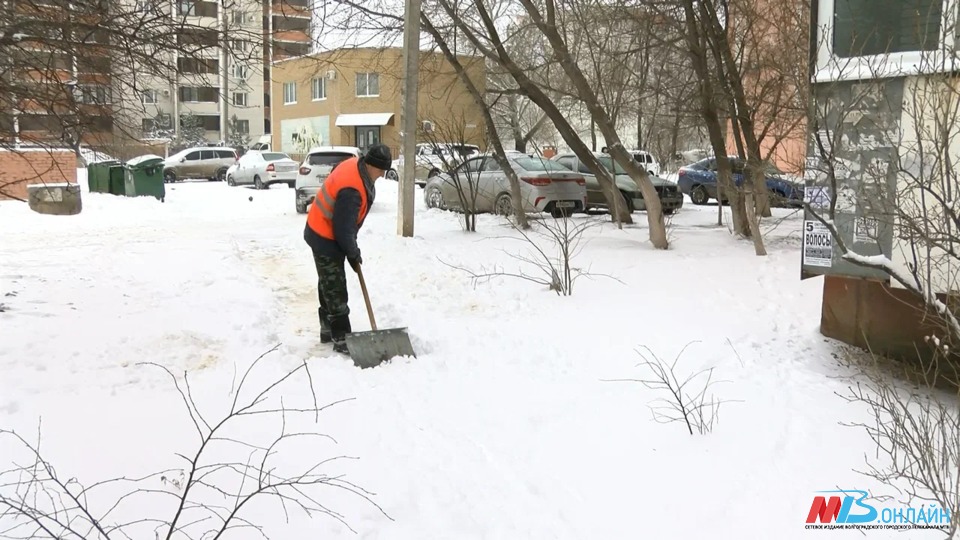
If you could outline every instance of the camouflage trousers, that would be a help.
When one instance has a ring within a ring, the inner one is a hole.
[[[318,314],[321,326],[321,338],[331,338],[336,343],[344,343],[346,334],[352,332],[349,317],[348,294],[345,269],[345,259],[341,257],[330,257],[314,253],[314,259],[318,276],[318,289],[319,305]]]

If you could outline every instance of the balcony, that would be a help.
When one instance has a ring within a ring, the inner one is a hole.
[[[295,18],[302,18],[311,19],[311,13],[309,7],[305,5],[299,5],[289,0],[274,3],[272,6],[272,12],[274,16],[279,16]]]
[[[308,44],[311,42],[311,37],[306,32],[299,30],[284,30],[275,32],[274,31],[273,38],[277,42]]]

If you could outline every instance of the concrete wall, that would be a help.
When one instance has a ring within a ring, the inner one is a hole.
[[[65,182],[76,183],[77,163],[76,153],[69,150],[54,150],[31,149],[22,151],[0,150],[0,200],[13,199],[27,200],[27,185],[37,183],[60,183]]]
[[[356,145],[355,127],[336,127],[337,117],[342,114],[389,113],[394,115],[381,130],[381,142],[391,148],[395,155],[399,155],[400,144],[401,98],[403,66],[401,49],[396,48],[345,49],[277,62],[272,66],[272,144],[275,149],[289,151],[291,141],[283,139],[285,130],[288,134],[292,126],[309,125],[311,130],[321,136],[323,145]],[[453,139],[485,147],[484,123],[481,109],[475,105],[469,93],[441,54],[422,53],[421,60],[418,112],[418,121],[430,120],[437,129],[430,137]],[[371,97],[356,96],[356,78],[358,72],[379,72],[379,95]],[[483,93],[485,89],[485,69],[482,59],[463,56],[460,61],[466,66],[471,78]],[[335,77],[326,79],[326,99],[312,100],[312,79],[325,76],[332,70]],[[288,81],[296,84],[296,103],[284,104],[284,85]],[[417,142],[428,142],[426,134],[420,133]]]

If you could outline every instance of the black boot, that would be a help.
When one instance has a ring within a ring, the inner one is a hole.
[[[347,334],[351,332],[351,326],[348,315],[333,317],[330,320],[331,335],[334,344],[333,348],[335,352],[347,354],[348,350],[345,339]]]

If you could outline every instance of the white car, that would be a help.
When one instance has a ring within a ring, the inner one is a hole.
[[[295,184],[299,164],[284,153],[276,152],[247,151],[238,161],[236,165],[227,171],[227,182],[229,186],[246,185],[252,185],[257,189],[268,189],[272,184],[283,183],[293,188]]]
[[[629,152],[637,163],[641,166],[652,176],[660,176],[660,165],[657,159],[649,152],[642,150],[633,150]]]
[[[312,148],[298,170],[295,182],[295,197],[296,211],[301,214],[306,213],[308,205],[311,204],[322,182],[337,164],[347,159],[361,156],[360,148],[347,146],[325,146]]]
[[[513,213],[513,204],[509,179],[495,158],[490,156],[481,156],[467,160],[449,173],[442,173],[429,179],[424,190],[424,200],[427,207],[447,210],[462,211],[465,202],[473,206],[474,212],[490,212],[500,215],[509,215]],[[587,202],[586,182],[584,176],[572,171],[557,162],[537,157],[511,155],[506,158],[520,180],[521,196],[525,212],[548,212],[555,217],[567,216],[585,210]]]
[[[415,153],[416,159],[415,178],[414,182],[418,185],[425,185],[428,179],[454,168],[466,160],[481,155],[481,151],[478,146],[470,144],[437,142],[439,143],[417,143]],[[404,164],[404,158],[402,154],[394,163],[394,170],[402,173]],[[387,178],[392,178],[389,174]]]

